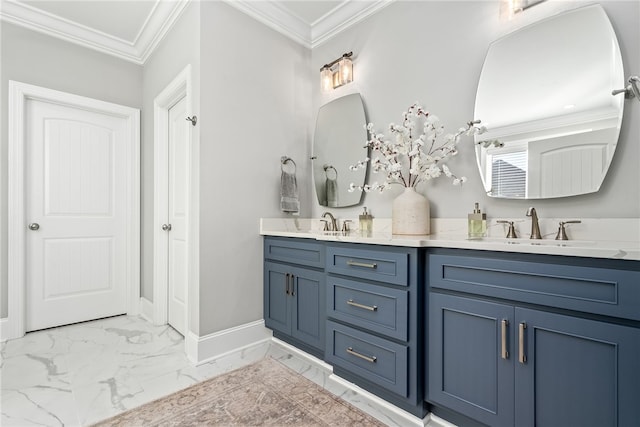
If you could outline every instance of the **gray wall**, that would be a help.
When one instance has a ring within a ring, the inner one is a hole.
[[[1,238],[0,249],[0,317],[7,317],[7,199],[8,103],[8,80],[14,80],[80,95],[137,108],[142,108],[142,67],[132,63],[28,30],[2,21],[0,25],[1,52],[0,81],[1,86],[0,145],[0,234]]]
[[[370,121],[382,132],[390,122],[400,122],[402,111],[418,99],[429,110],[439,116],[448,131],[453,131],[473,117],[476,87],[485,55],[490,42],[516,28],[566,9],[592,3],[582,1],[546,2],[529,9],[511,21],[500,18],[500,2],[496,1],[397,1],[373,16],[340,34],[313,50],[312,57],[313,71],[347,51],[354,50],[354,83],[335,90],[331,95],[321,95],[318,84],[313,85],[314,119],[319,107],[334,98],[352,92],[360,92]],[[472,209],[474,201],[478,201],[490,217],[523,217],[528,205],[535,205],[541,217],[580,218],[625,217],[640,218],[640,143],[640,103],[631,99],[625,103],[624,118],[617,149],[609,173],[598,193],[559,199],[523,201],[490,198],[485,194],[476,165],[472,142],[460,142],[460,154],[449,164],[453,171],[470,179],[463,187],[453,187],[447,179],[434,180],[419,188],[431,201],[431,217],[465,217]],[[624,62],[625,76],[640,74],[640,1],[607,1],[602,3],[618,36]],[[365,196],[364,205],[370,208],[374,217],[387,218],[391,216],[391,202],[401,189],[397,188],[384,194],[372,193]],[[334,210],[340,217],[353,217],[361,211],[361,207]],[[324,210],[313,201],[312,211],[315,217]],[[382,179],[372,174],[373,180]]]
[[[195,115],[199,116],[200,82],[200,2],[190,2],[178,20],[144,65],[143,76],[143,95],[141,156],[142,160],[141,178],[142,183],[141,224],[141,296],[153,302],[153,233],[154,211],[154,137],[153,132],[154,100],[166,87],[187,65],[191,65],[193,98],[192,107]],[[197,144],[199,140],[199,126],[192,128],[192,143]],[[197,333],[197,321],[194,325],[194,319],[190,319],[190,329]],[[198,313],[196,308],[192,313]]]
[[[223,2],[201,2],[201,123],[200,262],[200,336],[259,319],[262,315],[262,239],[258,233],[258,218],[279,216],[280,157],[287,154],[296,161],[302,206],[310,206],[310,172],[305,161],[309,156],[308,124],[311,119],[311,82],[315,83],[317,75],[310,70],[310,51],[240,12]],[[309,216],[309,209],[304,209],[300,216]]]

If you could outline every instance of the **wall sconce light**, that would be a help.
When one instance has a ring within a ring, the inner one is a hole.
[[[509,0],[509,7],[511,15],[521,12],[530,7],[543,2],[547,0]]]
[[[353,81],[353,66],[351,58],[353,56],[353,52],[349,52],[344,54],[339,58],[325,65],[320,69],[321,73],[321,86],[322,92],[328,92],[331,90],[351,82]]]

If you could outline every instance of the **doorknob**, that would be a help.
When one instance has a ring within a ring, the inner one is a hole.
[[[170,225],[172,224],[163,224],[161,228],[163,229],[161,230],[167,231],[171,231],[172,226]]]
[[[39,229],[40,227],[38,223],[30,223],[28,226],[29,230],[35,231]]]

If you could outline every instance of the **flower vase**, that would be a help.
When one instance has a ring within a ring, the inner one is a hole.
[[[420,193],[417,193],[413,187],[405,187],[404,192],[394,199],[392,206],[392,233],[400,235],[428,235],[430,232],[430,211],[428,199]]]

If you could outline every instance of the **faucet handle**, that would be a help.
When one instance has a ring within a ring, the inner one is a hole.
[[[320,219],[320,221],[324,222],[323,231],[329,231],[329,229],[328,220],[324,219]]]
[[[346,220],[343,220],[342,228],[342,232],[347,233],[350,231],[349,223],[353,222],[351,221],[353,220],[349,220],[345,219]]]
[[[581,220],[567,220],[569,221],[565,221],[559,222],[559,227],[555,240],[569,240],[568,236],[567,236],[565,228],[565,224],[580,223],[581,223]]]
[[[498,220],[497,223],[509,224],[508,232],[507,233],[506,238],[518,238],[518,237],[515,230],[514,223],[513,221],[502,220]]]

